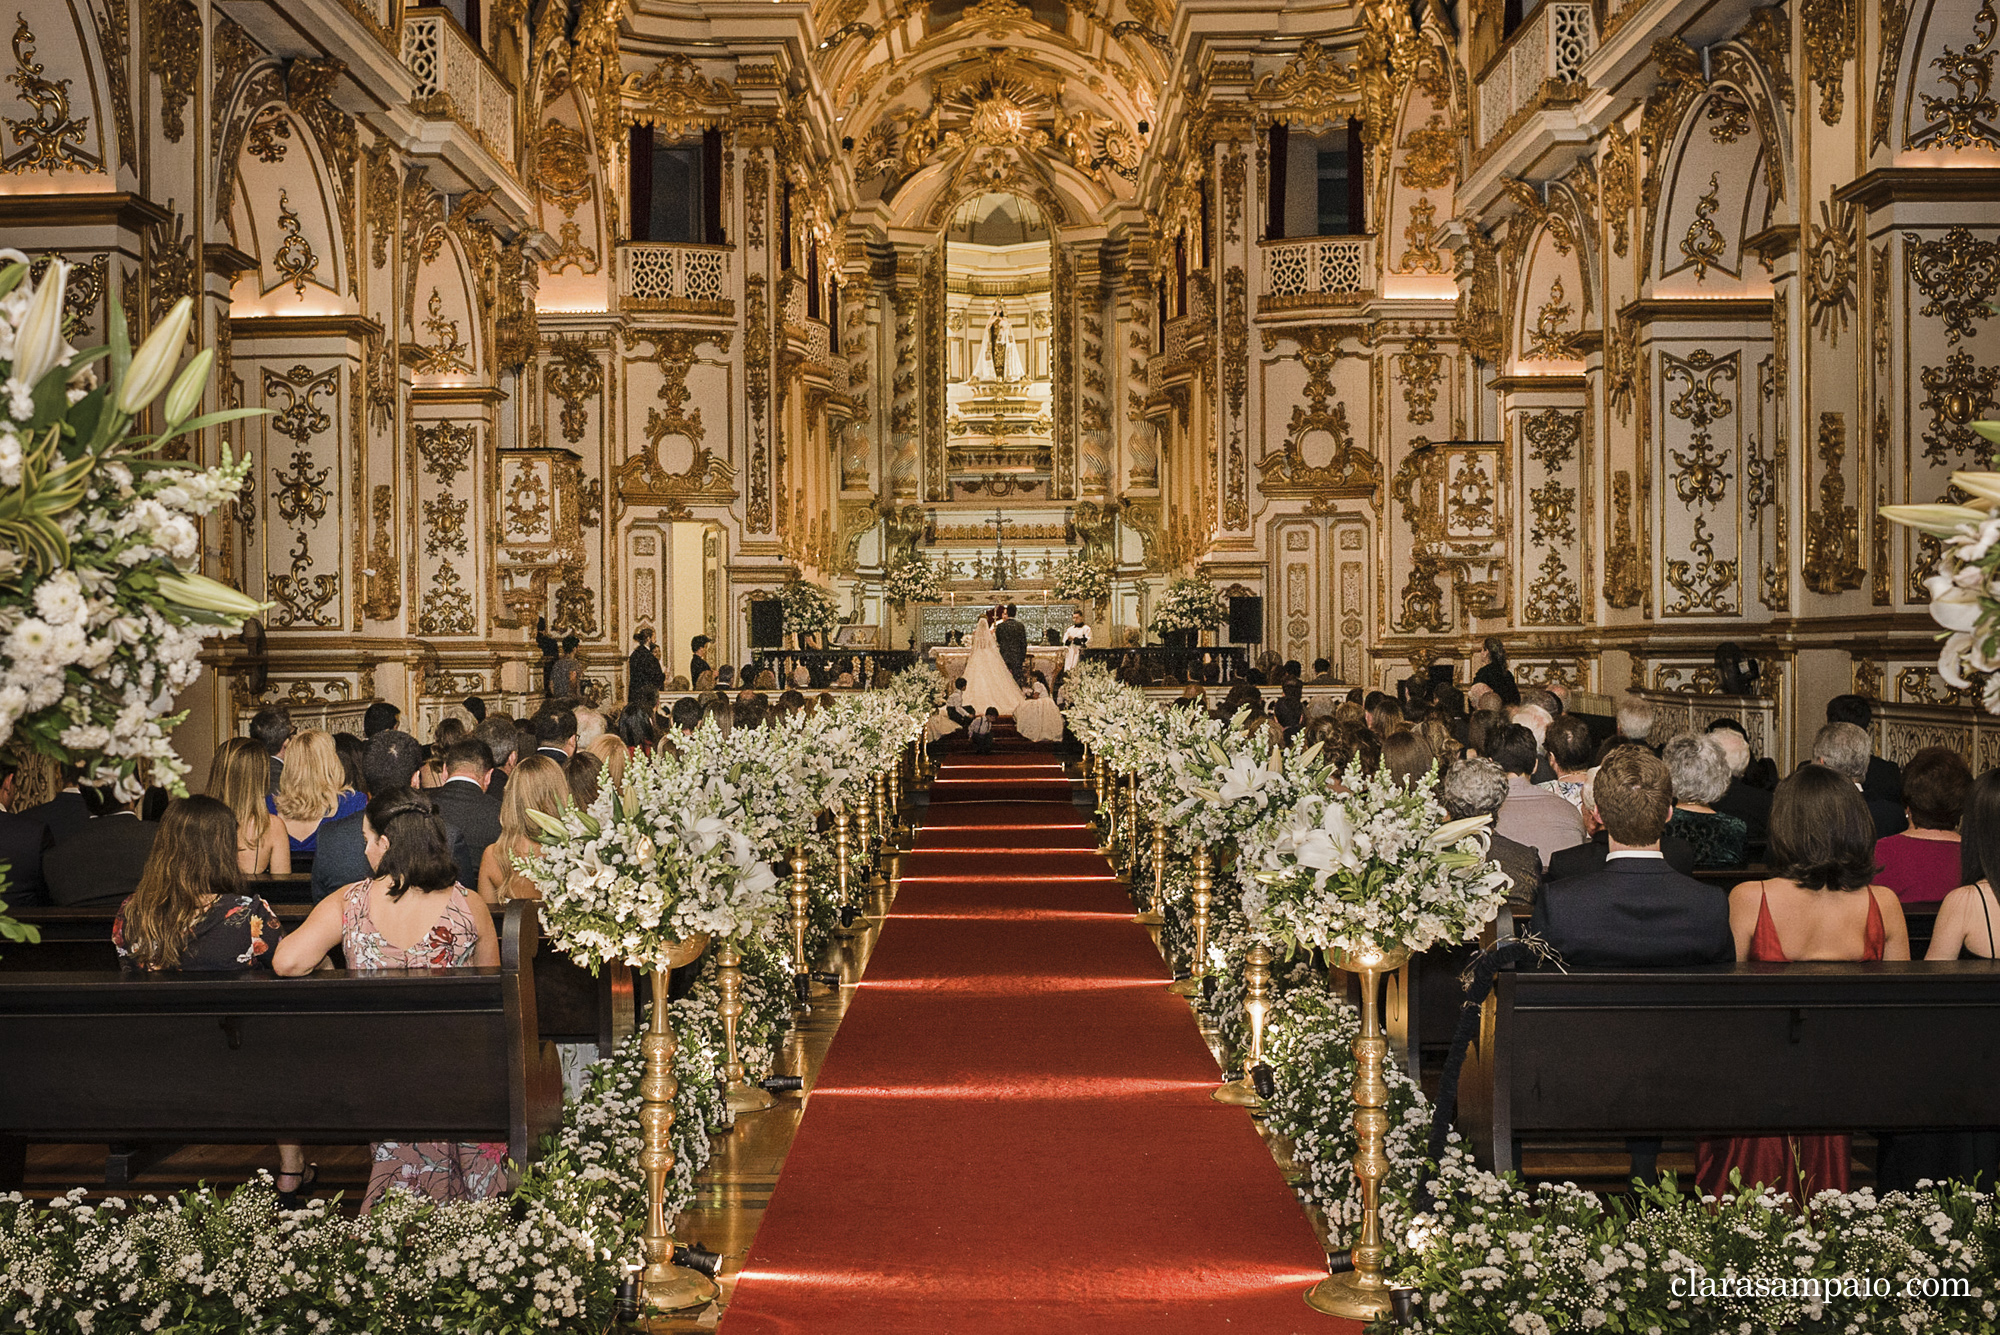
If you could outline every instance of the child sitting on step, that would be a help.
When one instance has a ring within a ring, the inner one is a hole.
[[[974,717],[970,724],[968,730],[974,752],[980,754],[989,754],[993,752],[994,738],[994,728],[999,718],[998,708],[989,706],[982,716]]]

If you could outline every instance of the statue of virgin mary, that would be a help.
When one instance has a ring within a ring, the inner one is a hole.
[[[1016,342],[1003,305],[997,303],[976,357],[973,375],[973,380],[1011,382],[1026,379],[1026,372],[1020,348]]]

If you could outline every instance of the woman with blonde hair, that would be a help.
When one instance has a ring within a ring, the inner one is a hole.
[[[219,800],[235,814],[239,825],[234,852],[239,869],[243,874],[291,873],[291,846],[283,824],[267,809],[269,754],[261,744],[251,738],[239,737],[227,740],[212,759],[206,795]]]
[[[533,858],[540,854],[539,830],[526,814],[531,810],[555,816],[571,798],[571,786],[563,767],[547,756],[535,756],[517,765],[502,796],[499,837],[482,853],[478,891],[487,904],[498,905],[515,898],[540,898],[535,883],[515,870],[514,858]]]
[[[291,738],[278,791],[267,799],[267,809],[279,817],[289,839],[292,855],[315,853],[318,832],[326,822],[347,817],[366,807],[368,797],[346,787],[345,774],[333,737],[323,730],[304,729]]]
[[[593,740],[583,751],[594,756],[604,765],[599,785],[616,789],[622,787],[622,780],[631,749],[622,738],[612,733],[606,733]]]

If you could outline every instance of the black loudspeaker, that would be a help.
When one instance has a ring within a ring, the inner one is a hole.
[[[1263,623],[1263,599],[1259,596],[1231,596],[1230,601],[1229,622],[1231,644],[1261,644],[1264,638]]]
[[[749,603],[750,617],[750,645],[753,649],[764,648],[773,649],[781,647],[783,642],[783,605],[777,598],[753,600]]]

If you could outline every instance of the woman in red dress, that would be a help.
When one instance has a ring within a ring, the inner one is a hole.
[[[1739,960],[1767,962],[1909,960],[1908,930],[1895,892],[1871,883],[1878,869],[1873,857],[1875,826],[1858,787],[1828,768],[1807,764],[1777,788],[1770,818],[1768,860],[1783,876],[1740,884],[1731,893],[1731,920]],[[1730,1173],[1738,1170],[1744,1189],[1760,1184],[1782,1189],[1802,1202],[1821,1190],[1849,1190],[1850,1135],[1739,1136],[1698,1142],[1696,1176],[1704,1193],[1718,1196],[1731,1192]]]

